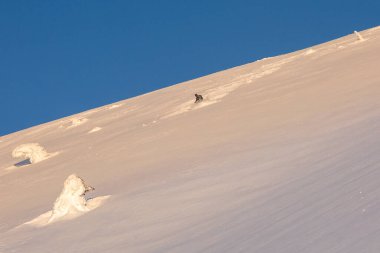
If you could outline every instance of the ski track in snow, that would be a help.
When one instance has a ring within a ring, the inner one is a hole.
[[[300,53],[285,58],[272,63],[261,66],[258,70],[251,73],[240,76],[230,83],[213,88],[207,89],[201,93],[205,99],[200,103],[194,103],[193,99],[185,102],[176,107],[173,111],[159,118],[160,120],[170,118],[190,111],[197,110],[222,101],[222,99],[242,86],[252,83],[257,80],[276,72],[282,68],[282,66],[292,62],[304,56],[309,56],[313,55],[314,59],[327,55],[336,51],[336,50],[343,49],[347,46],[352,46],[366,41],[367,39],[360,40],[349,38],[348,39],[325,48],[320,49],[309,48]],[[145,123],[141,126],[145,127],[158,122],[156,120],[150,123]],[[269,57],[258,61],[268,60],[274,57]],[[353,36],[357,36],[354,33]]]
[[[262,65],[258,70],[248,74],[240,76],[230,83],[206,90],[201,93],[204,99],[201,103],[194,103],[194,100],[187,101],[183,103],[177,107],[171,112],[166,115],[162,116],[161,119],[164,119],[179,115],[190,111],[199,109],[222,101],[222,99],[242,86],[254,82],[254,81],[269,75],[281,69],[282,66],[293,61],[303,55],[294,55],[296,56],[291,56],[273,63]]]

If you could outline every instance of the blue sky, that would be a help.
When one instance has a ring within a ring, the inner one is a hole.
[[[257,60],[261,58],[294,51],[346,35],[355,30],[361,30],[380,25],[380,0],[313,1],[301,0],[297,1],[191,0],[150,0],[109,0],[47,0],[25,1],[2,0],[0,4],[0,86],[1,90],[0,109],[0,136],[42,123],[148,92],[184,81]]]

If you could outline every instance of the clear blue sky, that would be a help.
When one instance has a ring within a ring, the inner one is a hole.
[[[0,5],[0,78],[1,95],[0,104],[0,136],[42,123],[131,97],[167,86],[260,59],[304,48],[346,35],[355,30],[367,29],[380,24],[380,0],[347,0],[343,1],[327,0],[310,1],[274,0],[269,1],[219,0],[150,0],[53,0],[1,0]]]

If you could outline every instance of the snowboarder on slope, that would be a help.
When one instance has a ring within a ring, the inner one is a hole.
[[[198,103],[202,101],[203,99],[202,95],[196,94],[195,95],[196,98],[195,103]]]

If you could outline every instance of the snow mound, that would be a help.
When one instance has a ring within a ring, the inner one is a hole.
[[[13,150],[12,155],[15,158],[19,158],[21,157],[29,160],[29,162],[33,164],[45,160],[51,156],[53,154],[50,154],[41,146],[37,143],[29,143],[27,144],[23,144],[17,147]]]
[[[309,48],[309,49],[305,51],[304,55],[308,55],[312,54],[316,52],[317,51],[312,48]]]
[[[52,220],[53,211],[49,211],[42,214],[36,218],[17,227],[23,227],[21,226],[26,225],[36,227],[42,227],[56,222],[61,221],[69,220],[77,218],[82,215],[97,208],[103,204],[110,196],[111,195],[106,195],[108,196],[102,196],[87,200],[86,203],[86,207],[87,211],[78,212],[72,212],[65,215],[64,216],[56,217]]]
[[[89,120],[86,118],[72,118],[70,121],[71,125],[68,126],[68,128],[71,128],[79,126],[87,122]]]
[[[63,190],[60,195],[55,201],[50,220],[51,221],[71,213],[84,212],[89,210],[86,204],[86,200],[84,197],[85,193],[94,189],[93,187],[86,185],[83,179],[72,173],[65,181]]]
[[[100,127],[95,127],[87,133],[90,133],[88,134],[92,133],[97,132],[103,129]]]
[[[45,213],[30,221],[24,224],[35,226],[44,226],[57,221],[72,219],[77,217],[100,206],[104,200],[110,196],[103,196],[88,200],[85,199],[85,194],[89,191],[94,190],[94,188],[90,186],[86,185],[83,179],[72,173],[64,182],[64,187],[61,193],[55,202],[52,210]]]
[[[122,106],[122,104],[114,104],[110,106],[109,105],[108,109],[114,109]]]
[[[359,32],[355,31],[354,32],[355,36],[356,35],[358,41],[364,41],[365,40],[361,35]]]

